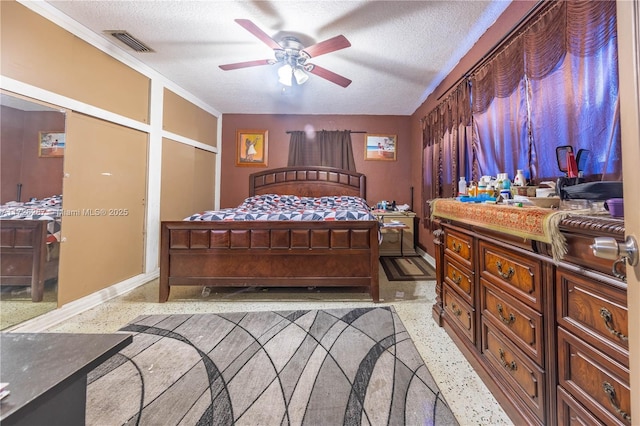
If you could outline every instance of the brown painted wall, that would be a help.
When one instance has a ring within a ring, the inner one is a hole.
[[[65,114],[58,112],[46,112],[22,111],[9,107],[3,106],[0,113],[1,123],[0,147],[1,151],[0,178],[1,185],[0,194],[0,204],[16,200],[17,190],[17,184],[22,182],[22,192],[21,201],[26,201],[31,197],[40,198],[62,194],[63,166],[63,158],[42,158],[38,156],[38,140],[40,131],[56,131],[65,132]]]
[[[443,81],[414,113],[410,120],[412,140],[411,165],[411,182],[415,188],[415,210],[419,217],[423,217],[426,200],[422,199],[421,189],[423,172],[422,167],[422,135],[420,119],[425,116],[443,100],[439,98],[447,93],[448,89],[455,83],[492,49],[537,3],[537,1],[527,0],[513,1],[505,11],[483,35],[447,76]],[[429,230],[420,225],[418,229],[418,236],[419,246],[433,256],[435,252],[433,241],[433,236]]]
[[[357,171],[367,175],[367,202],[372,205],[381,200],[395,200],[399,204],[411,202],[410,164],[411,160],[410,116],[331,115],[260,115],[224,114],[222,121],[222,151],[220,207],[234,207],[241,203],[248,195],[248,175],[261,169],[260,167],[235,166],[236,144],[236,129],[251,129],[268,130],[268,168],[286,167],[288,158],[289,138],[288,130],[303,130],[309,125],[318,130],[340,130],[365,131],[369,133],[394,134],[398,136],[396,161],[364,161],[364,134],[352,133],[352,143]]]

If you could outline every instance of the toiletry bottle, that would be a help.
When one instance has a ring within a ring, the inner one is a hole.
[[[515,177],[513,183],[514,186],[526,186],[526,180],[522,169],[518,169]]]
[[[486,183],[485,181],[481,179],[478,184],[477,189],[477,196],[482,196],[480,195],[486,194]]]
[[[505,172],[504,178],[502,182],[502,188],[508,190],[510,190],[511,186],[511,182],[509,179],[507,174]]]
[[[467,186],[465,177],[460,177],[460,179],[458,185],[458,194],[459,196],[463,196],[467,195]]]

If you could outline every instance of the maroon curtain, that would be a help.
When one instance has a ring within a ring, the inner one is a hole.
[[[429,224],[429,200],[440,197],[452,197],[456,192],[458,176],[465,176],[467,181],[476,180],[481,176],[507,172],[512,179],[517,169],[523,169],[535,183],[560,176],[555,156],[555,148],[560,145],[571,145],[575,151],[583,149],[590,153],[584,170],[588,180],[602,179],[621,180],[621,152],[617,62],[616,1],[569,1],[545,1],[523,25],[507,37],[501,47],[476,69],[470,70],[470,77],[455,88],[449,96],[423,119],[423,177],[424,223]]]
[[[356,171],[351,141],[351,131],[347,130],[341,131],[328,131],[322,130],[310,135],[304,131],[293,131],[290,138],[289,151],[288,166],[323,166],[339,168],[347,170]]]
[[[620,139],[618,105],[616,6],[614,1],[573,1],[549,2],[494,55],[471,76],[473,92],[474,148],[478,154],[476,167],[484,174],[493,176],[506,171],[512,179],[517,169],[523,169],[532,181],[555,179],[562,174],[557,165],[555,147],[570,144],[575,151],[585,148],[590,154],[583,173],[591,179],[621,179]]]
[[[457,195],[457,183],[460,176],[465,176],[469,181],[471,177],[471,169],[467,166],[470,162],[471,154],[470,132],[471,116],[470,93],[467,81],[462,81],[441,104],[422,119],[423,137],[423,186],[422,197],[425,202],[423,209],[423,222],[427,227],[431,227],[429,202],[433,199],[441,197],[452,197]]]

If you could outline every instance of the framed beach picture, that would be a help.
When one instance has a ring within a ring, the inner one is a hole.
[[[365,134],[365,160],[396,161],[397,139],[397,135],[385,134]]]
[[[65,132],[47,131],[41,131],[39,134],[39,140],[38,153],[39,157],[61,157],[64,155],[65,143]]]
[[[268,149],[268,130],[236,130],[236,143],[237,149],[236,162],[236,166],[251,166],[266,167],[267,165]]]

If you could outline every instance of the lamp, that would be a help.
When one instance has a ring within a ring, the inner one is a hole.
[[[309,76],[304,72],[305,71],[301,68],[298,67],[293,70],[293,75],[295,78],[298,85],[304,84],[309,78]]]
[[[310,78],[305,72],[303,68],[297,65],[294,67],[287,63],[278,69],[279,82],[284,85],[288,86],[292,86],[294,77],[296,82],[299,86],[303,84]]]
[[[284,64],[283,66],[278,69],[279,82],[287,86],[291,86],[292,84],[293,68],[288,64]]]

